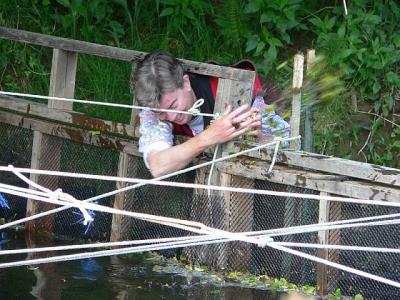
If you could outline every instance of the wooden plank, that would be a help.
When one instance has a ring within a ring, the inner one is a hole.
[[[78,57],[78,53],[68,52],[63,50],[57,49],[53,49],[52,66],[51,76],[50,81],[50,87],[49,96],[53,97],[74,98],[75,81],[77,68]],[[64,101],[48,100],[48,107],[53,109],[66,110],[73,111],[73,103]]]
[[[130,239],[129,234],[127,230],[129,226],[131,218],[117,214],[113,214],[112,219],[111,231],[110,240],[111,242],[127,240]],[[121,152],[120,155],[118,165],[118,171],[117,176],[122,177],[126,177],[128,168],[129,160],[128,154]],[[115,194],[113,207],[117,209],[123,210],[127,210],[126,203],[126,192]],[[116,182],[116,189],[120,189],[126,187],[126,182]],[[130,201],[134,199],[130,199]]]
[[[226,79],[219,79],[215,105],[214,110],[215,113],[222,113],[226,110],[229,105],[231,105],[235,108],[241,105],[246,103],[251,104],[252,98],[253,88],[255,76],[255,72],[253,72],[253,79],[248,82],[239,82]],[[228,147],[231,148],[232,141],[224,145],[220,145],[216,158],[221,157]],[[221,174],[218,173],[218,170],[215,170],[212,177],[211,181],[213,185],[220,185],[220,178]],[[224,195],[224,193],[215,193],[217,194]]]
[[[225,212],[223,218],[223,229],[229,231],[237,231],[241,229],[245,229],[252,228],[253,220],[253,196],[239,195],[233,195],[228,192],[223,193],[213,193],[222,196],[216,199],[224,202],[221,206],[225,208]],[[232,105],[234,108],[246,103],[251,104],[255,74],[253,72],[253,77],[251,81],[243,82],[239,82],[226,79],[219,79],[214,112],[221,113],[225,111],[228,105]],[[250,261],[251,249],[251,244],[236,243],[236,247],[240,247],[243,257],[236,255],[236,250],[230,245],[221,245],[217,254],[218,260],[217,264],[220,269],[224,269],[231,268],[237,270],[247,270]],[[227,174],[222,173],[215,169],[211,182],[212,185],[231,186],[234,182],[238,180],[237,177]],[[225,154],[228,144],[220,145],[220,151],[217,155],[217,158]],[[251,180],[246,184],[252,185]]]
[[[38,131],[33,131],[33,141],[32,148],[31,163],[30,167],[35,169],[39,169],[43,168],[44,163],[41,162],[46,160],[47,158],[41,148],[43,144],[46,140],[46,136],[42,133]],[[43,218],[32,221],[26,223],[26,229],[28,233],[41,232],[45,232],[52,233],[54,226],[54,216],[53,214]],[[37,201],[27,198],[26,215],[28,217],[47,210],[54,208],[53,204]],[[50,180],[44,181],[42,176],[35,174],[30,174],[30,179],[33,181],[42,185],[46,185],[46,187],[56,189],[54,178],[50,178]]]
[[[327,266],[323,264],[317,263],[317,288],[319,293],[323,295],[327,295]],[[321,200],[319,203],[319,214],[318,223],[325,223],[329,222],[329,215],[330,201],[326,200]],[[323,231],[318,231],[318,244],[325,245],[329,243],[329,230],[325,230]],[[329,260],[328,249],[318,249],[317,254],[318,257]],[[327,196],[330,194],[325,192],[321,192],[320,195],[323,196]]]
[[[215,215],[215,210],[212,204],[214,197],[207,197],[207,190],[201,189],[194,189],[193,194],[193,198],[191,202],[190,215],[190,220],[200,222],[209,226],[215,226],[213,222],[213,211]],[[191,247],[187,247],[183,250],[188,259],[192,264],[196,264],[212,266],[217,266],[216,257],[211,253],[216,253],[219,246],[215,245],[200,245],[202,246]],[[208,173],[208,168],[202,168],[197,170],[196,171],[195,182],[198,183],[203,184],[207,183]],[[197,159],[195,163],[200,162]]]
[[[298,136],[300,133],[301,108],[301,104],[303,79],[304,55],[300,54],[296,54],[294,57],[293,81],[292,84],[293,93],[292,100],[292,112],[290,121],[291,133],[291,137]],[[297,150],[298,141],[295,140],[291,142],[291,149]]]
[[[16,112],[29,116],[33,116],[54,121],[58,121],[76,126],[83,127],[95,131],[101,131],[107,133],[131,136],[131,137],[138,136],[138,128],[127,124],[104,120],[92,117],[90,117],[78,112],[66,111],[50,108],[42,104],[14,97],[0,96],[0,109],[10,110]]]
[[[77,142],[92,145],[111,150],[114,150],[127,153],[136,156],[141,156],[138,150],[138,145],[134,141],[122,138],[108,136],[104,134],[95,134],[90,131],[61,124],[56,123],[52,123],[48,121],[29,118],[9,112],[0,111],[0,122],[33,130],[52,136],[54,136]]]
[[[282,164],[316,171],[320,171],[335,174],[356,178],[399,187],[400,185],[400,169],[398,169],[365,163],[356,161],[317,154],[305,152],[280,151],[275,162]],[[264,150],[251,152],[247,154],[249,157],[263,159],[261,160],[271,161],[273,157],[274,151],[271,149],[266,149]],[[249,147],[241,143],[235,143],[232,151],[237,151],[245,149]]]
[[[0,38],[42,46],[60,49],[73,52],[93,55],[130,62],[134,61],[138,61],[142,59],[146,53],[142,52],[97,44],[81,41],[47,35],[26,31],[4,27],[0,27]],[[195,73],[240,81],[244,81],[251,80],[254,72],[245,70],[197,62],[188,60],[180,59],[186,71]]]
[[[222,220],[217,221],[212,217],[204,221],[207,225],[227,230],[229,230],[229,225],[232,221],[232,212],[230,209],[231,197],[229,193],[211,191],[211,196],[209,197],[202,193],[194,195],[194,204],[196,209],[192,211],[191,218],[201,221],[198,214],[203,218],[209,216],[213,216],[217,213],[223,215]],[[253,71],[251,81],[241,82],[225,79],[219,79],[214,112],[224,112],[229,104],[236,108],[240,104],[249,103],[251,102],[255,73]],[[187,252],[192,261],[201,261],[208,265],[213,265],[221,269],[226,269],[230,263],[240,265],[239,261],[235,262],[236,258],[229,259],[231,251],[229,245],[212,245],[204,247],[197,247]],[[215,168],[211,180],[211,185],[228,185],[231,181],[231,175],[221,173]],[[207,184],[208,172],[203,170],[197,170],[195,183]],[[239,219],[248,219],[252,221],[252,212],[239,210],[235,216],[240,216]],[[217,158],[222,156],[227,145],[220,145]],[[212,206],[203,204],[205,199],[214,202]],[[204,253],[212,253],[215,255],[204,255]],[[249,244],[244,247],[249,247],[248,251],[250,251]]]
[[[222,162],[218,163],[218,168],[222,172],[254,179],[265,180],[286,185],[290,185],[313,190],[326,192],[343,196],[368,200],[379,200],[393,202],[400,202],[400,189],[396,188],[373,184],[360,181],[350,180],[342,176],[329,175],[321,173],[295,169],[283,166],[275,165],[274,169],[272,174],[267,174],[268,166],[265,162],[253,160],[247,167],[245,161],[231,162]]]
[[[326,271],[327,281],[327,285],[326,294],[334,290],[338,287],[339,283],[340,276],[340,272],[337,268],[327,267],[327,273]],[[331,201],[329,207],[329,216],[328,220],[331,222],[342,220],[342,209],[343,203],[335,202]],[[329,230],[328,244],[333,245],[342,245],[341,233],[340,229]],[[334,249],[328,250],[328,259],[333,262],[340,263],[340,250]]]
[[[308,152],[313,152],[313,116],[313,112],[314,108],[312,104],[308,103],[306,103],[302,106],[305,106],[304,134],[303,135],[304,150]],[[312,68],[315,61],[315,49],[311,49],[307,51],[306,62],[307,63],[306,68],[306,73],[310,75]],[[308,85],[310,90],[311,89],[312,89],[311,83],[309,81]],[[317,97],[316,93],[314,93],[314,96]],[[316,99],[312,100],[316,101]]]
[[[229,193],[226,198],[229,199],[229,204],[227,213],[229,217],[229,223],[226,229],[231,232],[244,232],[253,231],[254,217],[254,195],[245,194]],[[236,242],[228,244],[231,248],[229,252],[228,260],[227,264],[230,270],[239,271],[247,271],[251,261],[251,247],[248,243],[240,242]],[[251,178],[245,178],[224,173],[226,177],[230,176],[230,186],[248,188],[250,189],[254,188],[254,180]]]

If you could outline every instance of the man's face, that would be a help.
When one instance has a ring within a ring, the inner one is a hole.
[[[160,102],[160,108],[165,109],[169,109],[181,111],[186,111],[192,107],[194,102],[194,95],[190,86],[190,83],[184,77],[184,84],[182,88],[179,88],[172,92],[167,93],[162,96]],[[159,119],[169,121],[181,125],[188,123],[191,119],[193,115],[187,114],[182,114],[170,112],[163,112],[159,114]]]

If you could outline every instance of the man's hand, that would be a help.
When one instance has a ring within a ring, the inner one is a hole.
[[[200,134],[203,140],[210,146],[227,142],[236,138],[245,133],[251,135],[257,136],[260,131],[261,123],[261,116],[256,108],[249,108],[249,105],[245,104],[234,110],[229,106],[221,118],[216,119],[209,127]]]

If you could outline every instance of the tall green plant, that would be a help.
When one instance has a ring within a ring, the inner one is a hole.
[[[293,44],[293,35],[295,31],[307,29],[306,24],[300,21],[304,11],[304,6],[303,1],[297,0],[279,0],[273,1],[253,0],[249,0],[244,11],[249,17],[249,21],[254,24],[253,30],[247,33],[246,50],[249,54],[259,59],[268,61],[267,68],[267,72],[272,70],[277,63],[278,51]]]
[[[399,150],[399,139],[398,130],[399,126],[396,122],[396,99],[399,99],[400,83],[398,72],[400,65],[400,40],[399,36],[400,28],[400,14],[399,9],[395,1],[387,1],[383,3],[379,1],[358,1],[352,5],[349,15],[345,16],[338,10],[309,19],[309,27],[316,35],[315,44],[316,48],[327,53],[329,63],[341,69],[345,75],[348,91],[350,91],[345,99],[350,102],[350,97],[356,98],[361,109],[357,109],[349,120],[353,119],[361,113],[365,115],[363,119],[358,118],[362,123],[358,125],[368,131],[357,151],[353,155],[378,164],[398,166]],[[338,126],[335,133],[350,141],[352,137],[345,128],[342,132]],[[347,115],[352,112],[348,110]]]

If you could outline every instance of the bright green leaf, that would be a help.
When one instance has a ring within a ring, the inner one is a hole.
[[[260,41],[257,46],[256,50],[256,54],[259,54],[265,47],[265,43],[262,41]]]
[[[253,36],[249,38],[246,43],[246,47],[245,51],[248,52],[252,51],[253,50],[258,46],[259,38],[257,36]]]
[[[386,77],[385,75],[387,81],[389,85],[396,85],[400,87],[400,79],[398,75],[392,71],[389,71],[386,75]]]

